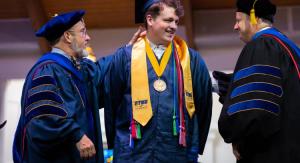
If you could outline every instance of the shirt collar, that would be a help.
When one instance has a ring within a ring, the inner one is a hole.
[[[52,53],[56,53],[61,55],[69,59],[70,61],[71,59],[72,58],[68,55],[62,50],[58,48],[53,47],[51,51]]]
[[[265,27],[259,30],[257,33],[268,29],[272,27],[267,26],[269,27]]]
[[[167,47],[163,45],[159,45],[155,44],[152,42],[147,38],[148,42],[150,43],[150,47],[154,50],[155,49],[160,49],[164,51]]]
[[[156,56],[159,60],[161,59],[166,49],[167,48],[163,45],[157,45],[153,43],[148,39],[147,39],[149,43],[152,50]]]

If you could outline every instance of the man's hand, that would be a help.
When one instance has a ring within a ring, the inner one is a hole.
[[[238,146],[236,144],[232,144],[233,153],[237,160],[240,160],[241,158],[240,154],[238,150]]]
[[[227,74],[223,72],[219,71],[213,71],[213,76],[218,82],[219,91],[218,93],[220,97],[219,99],[220,103],[222,103],[223,104],[228,91],[229,85],[231,81],[233,74],[231,73],[232,74]]]
[[[137,31],[133,36],[127,45],[128,46],[132,45],[136,42],[138,38],[146,35],[146,31],[144,27],[140,26]]]
[[[84,159],[89,159],[93,157],[96,153],[96,152],[93,142],[85,135],[84,135],[79,142],[76,143],[76,146],[78,150],[80,153],[80,157]]]

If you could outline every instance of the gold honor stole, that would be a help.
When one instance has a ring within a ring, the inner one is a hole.
[[[150,96],[148,78],[147,65],[146,56],[147,54],[153,68],[158,76],[158,78],[162,75],[172,53],[172,49],[171,42],[165,51],[161,63],[159,64],[148,42],[145,37],[140,37],[137,41],[133,46],[132,50],[131,61],[131,85],[132,105],[132,109],[133,119],[137,122],[143,126],[145,126],[151,118],[153,116]],[[173,41],[179,57],[183,72],[184,91],[185,101],[186,108],[191,119],[195,111],[195,107],[194,105],[193,94],[192,79],[190,65],[190,56],[187,45],[184,40],[176,36],[175,36]]]

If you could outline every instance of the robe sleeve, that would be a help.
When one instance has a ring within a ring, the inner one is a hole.
[[[104,103],[105,109],[104,108],[105,118],[105,125],[106,133],[108,148],[111,148],[110,149],[114,147],[115,129],[115,124],[116,110],[120,104],[120,101],[122,101],[122,96],[124,93],[125,84],[126,76],[125,66],[128,62],[126,59],[126,53],[124,49],[125,48],[120,48],[109,58],[110,60],[110,64],[108,65],[106,74],[104,78],[104,83],[103,81],[104,86],[103,91],[104,89],[104,99],[105,99]]]
[[[198,139],[198,145],[193,147],[192,151],[196,149],[198,150],[198,153],[202,155],[204,150],[209,130],[210,126],[212,110],[212,89],[211,80],[209,75],[208,70],[204,62],[199,53],[192,51],[191,52],[192,56],[191,60],[193,87],[195,107],[196,111],[195,113],[194,122],[196,127],[194,127],[194,132],[193,141],[197,141],[196,139]]]
[[[113,57],[113,55],[109,55],[99,59],[97,62],[94,62],[88,59],[83,59],[82,64],[82,70],[89,85],[88,84],[88,88],[93,88],[93,90],[91,90],[96,92],[92,94],[94,95],[92,96],[96,96],[98,97],[93,97],[97,103],[98,109],[100,109],[104,107],[105,95],[105,91],[107,91],[107,90],[104,84],[104,80],[109,68],[109,66]]]
[[[192,135],[191,138],[191,145],[189,145],[187,154],[188,162],[197,162],[198,158],[199,150],[199,133],[200,135],[199,131],[198,122],[197,114],[195,114],[192,119],[192,130],[190,134]]]
[[[278,44],[270,38],[265,38],[261,37],[249,43],[248,43],[242,51],[238,60],[230,86],[218,123],[220,132],[226,143],[232,143],[239,144],[243,142],[247,142],[251,144],[261,144],[275,133],[280,130],[280,113],[283,93],[282,86],[282,73],[280,67],[280,61],[283,54],[279,54],[281,50]]]
[[[105,96],[108,95],[109,91],[108,87],[110,86],[106,85],[105,81],[110,66],[111,60],[112,62],[113,55],[111,55],[104,57],[100,58],[97,62],[98,70],[99,68],[100,72],[99,77],[100,75],[99,82],[97,84],[98,95],[99,94],[98,100],[100,107],[100,108],[105,107],[105,101],[109,102],[107,101],[110,99],[106,100],[109,97]]]
[[[26,91],[26,96],[24,97],[26,102],[24,107],[25,111],[26,131],[28,140],[30,141],[34,149],[40,150],[44,153],[53,151],[58,148],[65,143],[74,143],[74,145],[79,141],[84,134],[80,127],[74,120],[72,117],[74,108],[68,108],[68,106],[65,102],[62,94],[63,88],[58,87],[59,79],[56,75],[60,72],[55,72],[56,66],[58,65],[49,63],[39,67],[34,74],[31,79],[26,79],[30,81]]]

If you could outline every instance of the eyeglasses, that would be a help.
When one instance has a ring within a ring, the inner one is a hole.
[[[84,28],[79,31],[80,32],[80,36],[84,38],[86,38],[87,34],[87,32],[86,28]],[[68,31],[76,34],[78,32],[74,30],[70,30]]]

